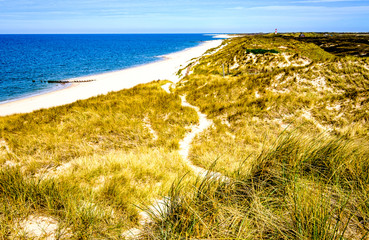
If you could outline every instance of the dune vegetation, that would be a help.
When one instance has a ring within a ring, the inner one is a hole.
[[[369,59],[363,55],[352,54],[352,49],[326,52],[320,42],[329,43],[329,37],[315,34],[302,39],[290,35],[248,35],[225,40],[219,48],[212,49],[179,71],[182,80],[171,87],[171,94],[161,88],[169,81],[159,81],[54,108],[0,118],[0,239],[18,238],[23,239],[52,237],[56,239],[125,239],[126,231],[133,228],[144,229],[132,238],[148,239],[369,239],[369,98]],[[189,151],[189,159],[194,165],[222,174],[223,178],[197,176],[180,154],[179,143],[200,119],[194,109],[182,105],[180,96],[186,96],[187,101],[201,110],[214,124],[195,138]],[[41,224],[45,222],[54,229],[35,235],[26,227],[37,221]],[[164,199],[165,206],[159,214],[150,209],[153,199]],[[154,220],[140,227],[140,212],[145,209]],[[336,34],[332,42],[339,44],[340,36]],[[345,34],[342,41],[349,42]]]
[[[202,134],[193,142],[190,154],[191,161],[199,166],[219,172],[229,177],[231,182],[208,179],[199,180],[189,192],[185,186],[177,183],[176,190],[168,193],[172,201],[168,206],[170,213],[163,220],[157,219],[156,228],[150,229],[148,235],[160,240],[183,237],[201,239],[365,239],[369,237],[368,193],[369,147],[368,137],[369,101],[369,59],[349,55],[339,56],[327,52],[315,44],[287,36],[260,36],[256,35],[228,40],[218,49],[212,49],[204,56],[193,63],[190,74],[184,77],[175,90],[178,95],[187,95],[187,100],[213,120],[214,125]]]
[[[150,203],[152,199],[161,197],[160,193],[169,190],[172,182],[187,173],[189,169],[183,162],[176,150],[186,131],[186,127],[199,121],[193,109],[182,107],[180,98],[173,94],[167,94],[160,86],[166,82],[155,82],[129,89],[55,108],[1,118],[0,123],[2,142],[0,160],[2,167],[0,174],[0,235],[4,239],[28,236],[22,229],[22,221],[30,217],[47,217],[58,222],[56,237],[64,239],[117,238],[126,230],[137,224],[139,210],[136,206]]]

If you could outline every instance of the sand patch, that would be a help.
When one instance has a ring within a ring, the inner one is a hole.
[[[341,109],[341,105],[339,104],[332,106],[326,106],[326,109],[332,111],[339,111]]]
[[[8,167],[14,167],[18,166],[18,164],[14,162],[10,161],[6,161],[3,166]]]
[[[255,93],[255,98],[260,98],[260,95],[257,90]]]
[[[11,153],[10,149],[6,141],[2,139],[0,139],[0,157],[6,159],[6,156],[10,153]],[[5,167],[15,167],[19,165],[18,163],[8,160],[7,159],[3,165]]]
[[[240,66],[237,62],[228,69],[232,70],[236,69],[240,67]]]
[[[309,86],[310,86],[314,87],[317,91],[322,92],[326,91],[333,92],[333,89],[327,86],[326,79],[323,77],[318,77],[309,79],[303,78],[298,74],[294,74],[294,78],[295,78],[297,83],[303,83]]]
[[[169,95],[171,93],[170,88],[172,84],[173,83],[167,83],[161,86],[163,90],[167,92]]]
[[[276,75],[275,79],[276,81],[280,81],[281,79],[285,74],[286,73],[281,73],[277,75]]]
[[[282,119],[276,118],[272,120],[274,122],[278,124],[282,130],[288,129],[287,128],[291,125],[289,124],[284,123]]]
[[[257,60],[257,58],[255,54],[251,53],[249,53],[246,61],[247,63],[249,59],[252,60],[252,64],[255,64]]]
[[[2,139],[0,139],[0,153],[2,152],[6,153],[10,152],[10,149],[6,141]]]
[[[57,239],[56,235],[58,228],[58,222],[54,219],[50,217],[44,216],[37,216],[31,215],[26,219],[20,222],[20,227],[23,232],[26,236],[26,237],[33,238],[48,240],[52,240]]]
[[[233,139],[236,139],[236,136],[233,134],[227,131],[226,133],[225,131],[225,134]]]
[[[286,53],[282,53],[281,55],[282,55],[286,63],[282,63],[282,62],[277,65],[280,67],[286,67],[291,66],[291,63],[289,59],[291,56]]]
[[[323,77],[317,77],[319,78],[311,79],[311,84],[319,91],[332,91],[332,89],[327,87],[325,78]]]
[[[309,59],[303,58],[301,58],[295,61],[294,62],[292,65],[292,66],[301,67],[309,65],[311,62]]]
[[[155,130],[153,129],[149,118],[147,116],[143,119],[144,125],[144,127],[149,130],[150,134],[154,137],[152,138],[155,142],[158,138],[158,136]]]
[[[228,126],[226,127],[231,127],[231,125],[226,116],[224,116],[220,118],[222,124]]]
[[[332,131],[332,128],[328,127],[326,127],[322,125],[317,121],[315,119],[312,115],[308,110],[304,110],[302,114],[301,113],[301,117],[302,117],[314,123],[314,124],[319,130],[324,131]]]

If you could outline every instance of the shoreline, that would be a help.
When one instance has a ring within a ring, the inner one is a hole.
[[[69,87],[73,83],[67,83],[63,84],[55,84],[55,86],[51,88],[47,88],[38,90],[34,92],[23,94],[19,96],[6,100],[0,101],[0,106],[6,104],[22,100],[34,97],[41,95],[48,94],[48,93],[57,91],[62,90]],[[1,117],[1,112],[0,115]]]
[[[0,104],[0,116],[5,116],[20,113],[27,113],[37,110],[59,106],[72,103],[76,101],[85,99],[114,91],[131,88],[139,84],[147,83],[156,80],[169,80],[175,83],[180,80],[176,74],[179,68],[186,66],[188,61],[203,54],[209,49],[219,46],[223,40],[217,39],[208,41],[203,42],[197,46],[160,56],[160,60],[145,64],[115,71],[74,78],[72,80],[84,79],[85,77],[96,79],[96,81],[83,83],[68,83],[70,85],[58,90],[48,92],[37,95],[19,99],[6,103]]]

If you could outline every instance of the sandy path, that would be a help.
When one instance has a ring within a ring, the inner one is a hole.
[[[199,124],[192,127],[190,132],[186,134],[184,138],[179,144],[179,153],[182,157],[185,162],[192,168],[196,175],[203,177],[208,177],[214,179],[220,179],[218,180],[229,182],[230,180],[229,178],[217,172],[210,171],[195,165],[191,162],[189,158],[189,154],[192,142],[195,137],[213,125],[212,120],[207,119],[206,115],[200,112],[199,108],[188,103],[185,96],[181,96],[182,106],[186,107],[190,107],[196,111],[199,117]]]
[[[209,128],[213,124],[212,120],[207,119],[206,115],[200,112],[199,108],[190,104],[186,100],[186,96],[181,96],[181,102],[182,106],[191,108],[195,110],[199,118],[199,124],[191,127],[191,129],[179,143],[179,153],[184,161],[192,168],[196,175],[203,177],[207,176],[211,178],[217,179],[221,179],[223,181],[229,181],[230,179],[220,173],[207,170],[203,168],[197,166],[192,163],[189,158],[189,153],[193,139],[199,134]],[[168,83],[163,85],[162,84],[162,89],[169,94],[171,93],[170,90],[172,83]]]
[[[213,125],[212,121],[208,119],[206,115],[200,112],[199,108],[188,103],[185,96],[181,96],[181,100],[182,106],[191,108],[195,110],[199,117],[199,124],[191,127],[190,131],[185,136],[179,143],[179,153],[183,159],[187,164],[194,172],[198,176],[203,177],[208,177],[212,179],[218,179],[229,183],[230,179],[220,173],[207,170],[203,168],[197,166],[192,163],[189,158],[189,154],[192,142],[195,137]],[[168,211],[167,208],[170,204],[170,198],[165,198],[161,200],[154,200],[152,205],[148,207],[148,211],[143,211],[139,213],[140,218],[139,225],[144,226],[152,222],[152,216],[147,212],[149,212],[157,217],[160,217]],[[142,232],[142,230],[138,228],[133,228],[123,233],[123,237],[127,239],[136,239]],[[170,94],[170,87],[172,83],[168,83],[162,86],[163,90]]]

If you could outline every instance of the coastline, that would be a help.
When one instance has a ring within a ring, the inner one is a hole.
[[[147,83],[156,80],[169,80],[173,82],[180,81],[176,73],[180,67],[186,66],[188,61],[203,54],[209,49],[219,46],[223,40],[212,40],[204,42],[197,46],[189,48],[176,52],[161,56],[161,60],[146,64],[121,70],[76,78],[76,80],[86,78],[86,77],[95,79],[96,81],[85,83],[73,83],[66,87],[59,90],[49,92],[38,95],[16,100],[6,103],[0,104],[0,116],[5,116],[14,114],[31,112],[36,110],[54,107],[72,103],[76,101],[85,99],[113,91],[117,91],[130,88],[140,84]]]

